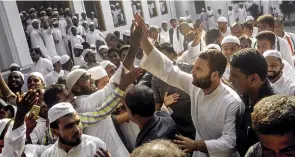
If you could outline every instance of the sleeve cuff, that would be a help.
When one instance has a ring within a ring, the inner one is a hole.
[[[15,141],[21,137],[19,136],[25,136],[26,128],[25,124],[23,124],[23,125],[19,127],[11,132],[10,133],[7,137],[8,138],[12,141]]]
[[[126,92],[117,87],[115,90],[115,94],[120,95],[118,96],[123,97],[125,93]]]

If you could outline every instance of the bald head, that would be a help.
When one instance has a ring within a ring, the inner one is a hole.
[[[185,35],[190,32],[191,29],[188,23],[184,22],[180,24],[180,33],[183,35]]]
[[[239,23],[235,23],[231,25],[231,34],[234,36],[238,37],[238,38],[242,36],[243,34],[243,28],[241,24]]]

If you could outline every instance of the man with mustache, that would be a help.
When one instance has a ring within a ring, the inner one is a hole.
[[[142,45],[143,49],[147,56],[143,58],[143,62],[142,67],[146,69],[146,70],[170,85],[174,86],[186,92],[191,97],[191,110],[192,120],[196,129],[196,135],[195,140],[193,140],[183,136],[176,135],[177,139],[179,139],[174,142],[187,152],[193,152],[193,157],[204,157],[208,155],[230,156],[235,153],[236,139],[235,124],[237,117],[241,117],[244,105],[239,96],[229,87],[221,83],[221,78],[225,70],[227,62],[227,57],[220,52],[212,49],[200,53],[194,65],[191,75],[181,71],[178,67],[174,66],[172,62],[157,49],[152,45],[148,38],[148,30],[143,19],[137,13],[135,16],[135,24],[136,28],[133,32],[133,37],[131,43],[137,43],[139,46]]]
[[[276,50],[268,50],[264,52],[263,56],[265,57],[268,67],[268,71],[267,76],[269,80],[273,86],[275,93],[282,94],[290,95],[294,95],[295,93],[295,86],[294,82],[287,77],[282,71],[284,66],[282,62],[282,58],[281,53]]]

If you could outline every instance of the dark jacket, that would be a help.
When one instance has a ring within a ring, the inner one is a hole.
[[[257,100],[251,103],[249,101],[249,97],[247,96],[243,96],[242,99],[245,105],[246,105],[244,114],[242,119],[242,123],[241,124],[237,130],[237,145],[240,156],[244,156],[248,150],[251,146],[258,142],[258,139],[255,133],[252,128],[251,113],[253,112],[254,106],[254,105],[262,99],[264,98],[275,94],[271,85],[269,81],[267,79],[266,81],[261,88],[259,92],[259,95]]]
[[[160,139],[167,139],[171,140],[175,139],[175,135],[178,133],[176,125],[173,120],[169,114],[163,111],[158,111],[160,112],[156,112],[154,115],[145,125],[140,131],[137,137],[135,145],[135,148],[140,146],[143,144],[153,140]]]

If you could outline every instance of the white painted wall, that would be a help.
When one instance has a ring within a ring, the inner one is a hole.
[[[194,21],[197,19],[197,15],[196,13],[194,1],[175,1],[176,10],[177,18],[185,16],[185,11],[188,10],[190,15],[191,15],[191,20]]]

